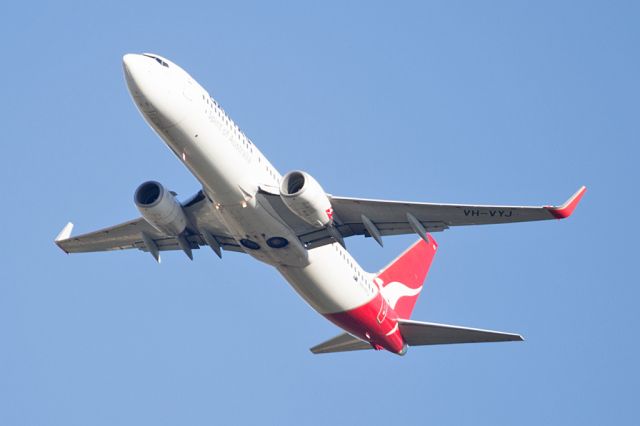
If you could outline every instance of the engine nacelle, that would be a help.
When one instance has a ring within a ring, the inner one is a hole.
[[[280,195],[285,205],[297,216],[314,227],[321,228],[331,224],[333,220],[333,210],[328,197],[317,181],[307,173],[300,171],[292,171],[285,175],[280,186]]]
[[[134,196],[135,204],[142,215],[147,222],[159,231],[169,236],[178,236],[184,231],[187,225],[187,219],[181,206],[176,200],[172,193],[166,190],[159,182],[153,181],[148,181],[141,184],[136,190]]]

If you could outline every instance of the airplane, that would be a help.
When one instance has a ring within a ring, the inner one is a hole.
[[[123,63],[125,79],[133,100],[145,120],[198,181],[203,188],[184,202],[177,201],[175,193],[156,181],[143,182],[135,191],[133,200],[142,217],[107,228],[77,236],[71,236],[73,224],[69,221],[54,241],[66,253],[135,249],[149,252],[158,263],[163,250],[181,250],[192,260],[193,250],[207,245],[221,259],[223,250],[244,253],[275,268],[302,298],[315,310],[345,332],[310,349],[314,354],[372,349],[404,355],[409,346],[523,340],[519,334],[416,321],[410,318],[438,246],[430,233],[443,231],[453,226],[495,224],[568,218],[572,213],[587,189],[583,186],[562,205],[533,207],[420,203],[339,197],[327,194],[316,180],[304,171],[294,170],[282,176],[209,93],[178,65],[157,54],[124,54]],[[357,235],[371,238],[383,247],[383,237],[402,234],[416,234],[420,239],[378,273],[367,273],[345,248],[345,238]]]

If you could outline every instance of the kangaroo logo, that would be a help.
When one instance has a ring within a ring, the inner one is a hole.
[[[394,310],[399,299],[403,297],[413,297],[418,295],[422,289],[422,285],[416,288],[412,288],[400,282],[396,281],[391,282],[385,285],[383,281],[377,276],[375,280],[379,288],[382,295],[390,306],[391,306]]]

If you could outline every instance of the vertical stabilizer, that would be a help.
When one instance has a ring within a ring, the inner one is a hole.
[[[423,284],[437,249],[437,244],[431,235],[426,234],[428,242],[422,239],[415,243],[380,272],[376,278],[377,283],[382,286],[382,295],[401,318],[406,319],[410,318],[412,311],[422,289]]]

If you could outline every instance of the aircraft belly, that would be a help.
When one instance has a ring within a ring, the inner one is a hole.
[[[240,204],[226,205],[219,205],[219,211],[225,223],[235,238],[246,252],[258,260],[277,267],[283,265],[298,267],[303,267],[309,264],[308,251],[289,227],[272,216],[254,198]],[[285,242],[282,247],[274,243],[274,237],[276,242]]]
[[[258,167],[251,147],[238,129],[202,106],[195,95],[186,98],[189,102],[184,107],[189,110],[186,118],[172,126],[164,128],[153,126],[168,146],[202,184],[207,195],[211,198],[219,216],[246,253],[261,261],[276,267],[295,289],[314,309],[324,314],[348,311],[363,305],[375,297],[372,289],[364,289],[362,279],[343,263],[333,244],[307,251],[293,231],[268,204],[259,199],[258,187],[263,176],[256,174],[263,169]],[[281,243],[286,240],[284,246],[274,247],[274,236]]]
[[[283,265],[302,267],[308,265],[308,254],[306,249],[289,226],[272,211],[265,209],[266,204],[257,201],[258,183],[251,157],[240,149],[234,135],[224,131],[219,124],[209,122],[203,114],[193,114],[194,118],[188,119],[177,125],[159,132],[169,147],[202,184],[206,193],[211,199],[221,218],[246,253],[261,261],[274,266]],[[282,247],[275,247],[268,242],[275,237],[287,243]]]
[[[227,137],[216,127],[212,125],[198,115],[194,118],[183,122],[160,133],[167,144],[177,156],[200,182],[206,190],[207,194],[217,203],[231,204],[243,202],[249,194],[257,192],[257,180],[254,175],[254,171],[246,157],[241,155],[229,142]]]
[[[339,256],[335,250],[334,245],[327,245],[309,250],[309,265],[302,268],[297,267],[281,266],[277,267],[278,270],[300,296],[314,309],[323,315],[351,310],[367,303],[376,297],[377,289],[372,293],[364,288],[361,282],[357,281],[349,268],[343,266]]]

